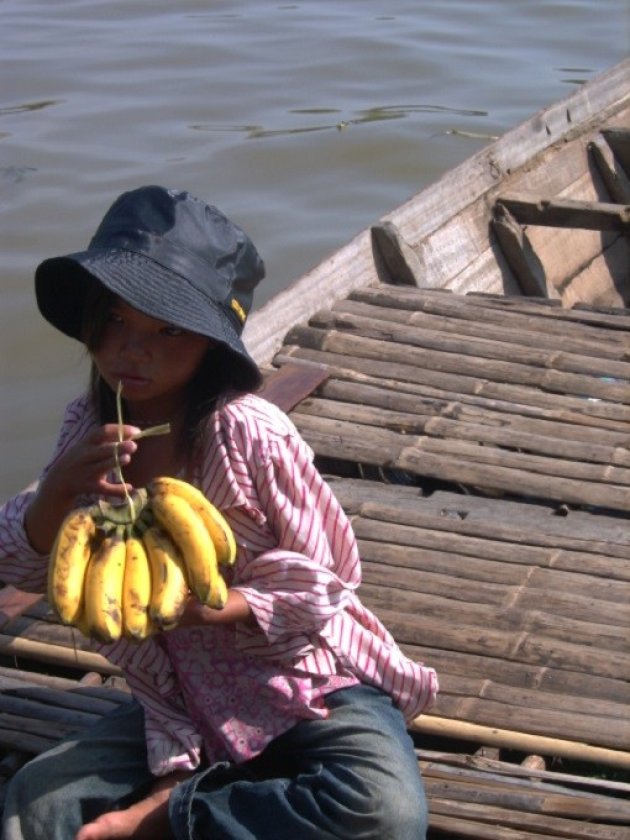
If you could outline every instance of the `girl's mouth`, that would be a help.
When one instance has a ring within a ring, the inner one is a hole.
[[[140,375],[129,373],[117,373],[113,377],[117,383],[122,383],[123,395],[125,388],[131,388],[143,386],[149,383],[149,379]]]

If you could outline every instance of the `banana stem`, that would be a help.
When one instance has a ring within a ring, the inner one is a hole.
[[[170,423],[163,424],[146,428],[133,436],[132,440],[137,440],[148,437],[169,434],[171,430]]]
[[[124,488],[125,498],[129,511],[130,520],[133,522],[138,518],[133,496],[129,494],[126,485],[119,458],[118,448],[123,439],[123,435],[122,428],[123,424],[122,407],[122,382],[118,381],[116,396],[116,405],[118,429],[118,441],[114,444],[115,471],[117,478]],[[137,440],[148,437],[169,434],[171,430],[170,423],[166,423],[147,428],[134,435],[132,439]]]
[[[116,396],[116,402],[118,429],[118,442],[114,445],[115,465],[115,470],[118,479],[123,486],[125,497],[129,510],[129,514],[132,521],[136,519],[136,514],[134,502],[127,489],[119,458],[118,447],[123,440],[123,435],[122,428],[123,424],[122,411],[122,402],[121,398],[122,392],[122,382],[118,381]]]

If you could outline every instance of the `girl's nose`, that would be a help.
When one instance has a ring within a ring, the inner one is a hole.
[[[128,355],[136,357],[146,356],[149,350],[147,339],[138,333],[131,332],[126,334],[122,344],[122,351]]]

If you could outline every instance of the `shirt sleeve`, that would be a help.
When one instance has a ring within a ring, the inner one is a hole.
[[[360,564],[355,538],[345,514],[330,489],[314,466],[310,450],[297,435],[285,434],[259,443],[253,478],[259,503],[267,525],[274,535],[276,545],[252,558],[241,571],[235,587],[244,594],[269,644],[282,649],[283,655],[303,653],[310,637],[317,636],[335,614],[347,608],[360,581]]]
[[[95,421],[93,413],[89,408],[87,397],[83,396],[74,401],[67,406],[59,435],[52,459],[42,472],[40,478],[20,493],[6,502],[0,509],[0,580],[5,584],[11,584],[26,591],[41,592],[46,591],[47,567],[47,555],[39,554],[30,544],[24,526],[25,513],[37,490],[38,484],[62,455],[93,426]]]

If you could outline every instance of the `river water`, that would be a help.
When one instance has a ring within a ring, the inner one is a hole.
[[[626,56],[629,44],[629,0],[440,0],[383,0],[268,2],[257,0],[180,0],[176,3],[144,0],[3,0],[0,10],[0,231],[2,300],[0,330],[2,404],[0,501],[35,477],[52,447],[65,403],[83,387],[87,368],[79,346],[53,331],[35,311],[32,288],[33,269],[42,258],[83,248],[112,200],[123,190],[150,182],[188,190],[217,205],[250,233],[266,261],[267,274],[256,304],[260,305],[356,234],[493,139]]]

